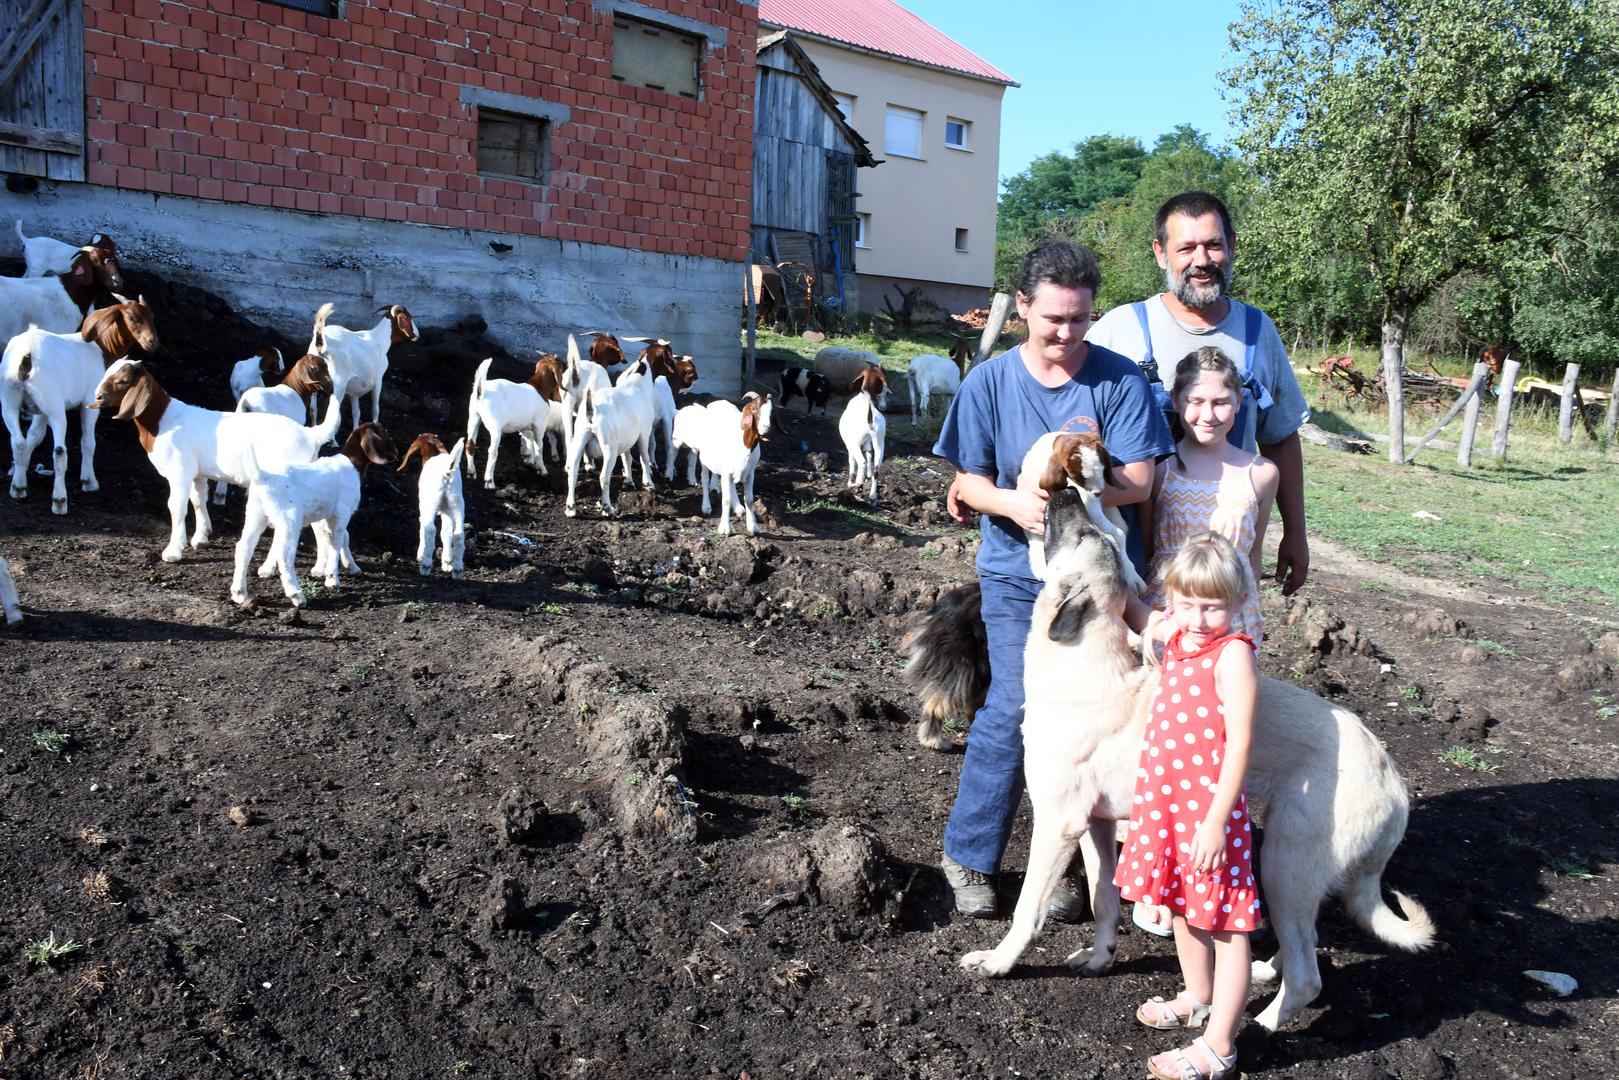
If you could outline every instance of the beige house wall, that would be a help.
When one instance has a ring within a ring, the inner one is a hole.
[[[1004,85],[841,47],[795,34],[831,89],[855,98],[851,124],[870,144],[881,166],[859,170],[857,212],[870,215],[865,247],[856,248],[856,267],[860,274],[920,283],[932,282],[987,290],[993,284],[1001,107]],[[898,156],[885,147],[886,114],[889,104],[923,113],[920,159]],[[969,122],[966,151],[945,146],[947,118]],[[967,251],[956,251],[956,229],[967,229]],[[879,295],[861,297],[867,309],[880,305]],[[953,297],[966,294],[966,289],[943,290]],[[940,298],[948,307],[967,307]]]

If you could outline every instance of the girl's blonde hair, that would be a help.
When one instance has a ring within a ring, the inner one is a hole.
[[[1184,542],[1165,568],[1162,581],[1165,592],[1198,599],[1221,599],[1236,606],[1244,599],[1252,586],[1248,562],[1231,541],[1219,533],[1210,531],[1195,535]]]
[[[1176,365],[1172,387],[1171,396],[1178,401],[1179,395],[1194,383],[1203,372],[1217,373],[1236,399],[1240,401],[1243,391],[1242,378],[1234,362],[1218,347],[1204,346],[1190,352]]]

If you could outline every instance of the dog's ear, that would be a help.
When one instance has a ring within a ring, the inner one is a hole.
[[[1056,608],[1047,632],[1048,639],[1061,644],[1071,642],[1077,638],[1085,621],[1094,605],[1087,590],[1081,585],[1065,595]]]
[[[1038,480],[1038,486],[1048,492],[1054,492],[1062,489],[1066,485],[1067,477],[1062,460],[1055,452],[1047,462]]]

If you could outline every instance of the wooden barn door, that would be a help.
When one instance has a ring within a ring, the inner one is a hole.
[[[59,180],[84,181],[84,17],[82,0],[0,0],[0,119],[0,171]]]

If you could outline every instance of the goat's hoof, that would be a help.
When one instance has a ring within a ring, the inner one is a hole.
[[[496,484],[492,481],[486,481],[483,486],[487,490],[495,490]]]
[[[1254,961],[1251,966],[1251,982],[1262,984],[1272,984],[1280,977],[1271,963],[1263,961]]]
[[[17,500],[26,499],[27,495],[27,491],[26,487],[11,486],[9,491],[10,497]]]
[[[169,563],[177,563],[181,561],[182,557],[182,551],[173,549],[165,549],[161,554],[162,561]]]
[[[66,515],[68,511],[68,507],[66,498],[53,498],[51,505],[51,513],[59,516]]]
[[[564,513],[566,517],[573,518],[577,516],[577,509],[571,506],[569,506],[564,508]]]
[[[95,479],[81,480],[81,492],[94,492],[99,491],[99,484]]]
[[[289,597],[290,603],[294,609],[302,609],[306,607],[308,602],[305,594],[300,591]]]
[[[421,576],[426,577],[431,576],[431,564],[420,564],[418,568]]]
[[[260,566],[257,571],[257,576],[261,579],[268,579],[277,575],[277,566],[273,563]]]
[[[1011,968],[1012,964],[1001,959],[994,950],[971,952],[961,958],[959,966],[970,973],[985,977],[997,977],[1005,975]]]
[[[464,571],[457,569],[450,572],[452,579],[458,581],[464,579]]]
[[[230,597],[232,601],[240,606],[245,607],[251,606],[251,597],[245,590],[239,591],[233,588],[230,593]]]

